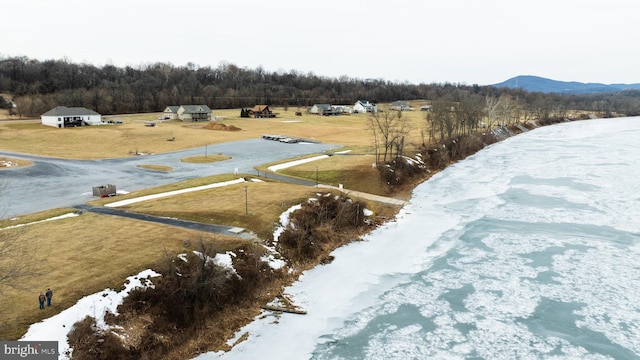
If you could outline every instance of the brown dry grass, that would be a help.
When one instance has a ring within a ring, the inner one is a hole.
[[[202,234],[166,226],[92,214],[84,214],[80,217],[26,226],[23,235],[38,239],[41,254],[46,254],[41,264],[49,271],[26,282],[23,290],[11,290],[2,294],[3,302],[0,312],[0,338],[19,338],[30,324],[70,306],[83,296],[110,287],[119,287],[127,276],[154,265],[165,250],[171,253],[185,251],[183,240],[201,238]],[[92,159],[130,156],[132,152],[160,153],[217,143],[259,137],[266,133],[285,135],[344,145],[358,153],[368,153],[371,149],[372,140],[366,113],[335,117],[323,117],[307,114],[295,117],[296,108],[275,110],[281,114],[276,119],[248,119],[239,117],[240,110],[214,111],[214,115],[223,118],[219,123],[243,129],[239,131],[214,131],[205,129],[203,124],[175,121],[161,122],[155,127],[144,126],[144,122],[157,119],[158,114],[145,114],[105,117],[114,120],[121,120],[124,124],[64,129],[58,129],[35,123],[0,122],[0,143],[3,150],[76,159]],[[317,189],[268,181],[248,183],[184,194],[128,206],[129,210],[204,222],[237,226],[249,229],[263,238],[270,236],[280,214],[289,207],[315,195]],[[339,156],[286,170],[290,174],[314,180],[316,165],[319,169],[320,182],[341,183],[347,188],[385,195],[369,156],[349,156]],[[108,199],[100,199],[91,203],[98,205],[116,200],[230,180],[244,175],[229,174],[181,182]],[[51,286],[55,293],[54,308],[41,312],[37,310],[36,294]],[[371,203],[366,206],[382,219],[392,217],[398,208]],[[63,213],[65,208],[21,217],[18,222],[38,221]],[[424,114],[407,113],[417,130],[410,141],[420,143],[420,126]],[[238,239],[214,237],[223,244],[216,247],[222,249],[236,247]],[[0,227],[13,223],[9,220],[1,220]],[[149,164],[162,169],[163,164]],[[42,145],[54,143],[55,147]]]
[[[19,338],[29,325],[72,305],[81,297],[109,287],[119,287],[126,277],[153,266],[155,262],[160,260],[165,251],[175,254],[184,250],[184,241],[211,237],[220,244],[215,247],[223,250],[235,248],[241,240],[229,237],[207,235],[182,229],[121,218],[86,213],[79,217],[35,224],[24,227],[21,236],[38,240],[39,245],[37,253],[43,255],[41,263],[43,269],[49,270],[25,282],[21,290],[8,290],[2,294],[4,307],[0,308],[0,324],[5,324],[0,330],[0,338]],[[264,182],[251,182],[178,195],[131,205],[125,208],[133,211],[210,223],[244,227],[266,240],[271,236],[280,214],[289,207],[316,195],[317,189],[298,185],[277,183],[268,179]],[[233,175],[229,174],[191,180],[111,198],[94,200],[93,204],[102,204],[118,200],[234,179],[244,175]],[[56,209],[27,215],[13,220],[0,220],[0,228],[39,221],[74,211],[70,209]],[[38,311],[36,299],[38,293],[50,286],[55,292],[55,306],[43,312]],[[392,217],[397,209],[373,203],[366,205],[380,218]],[[235,317],[234,322],[247,320]]]
[[[277,171],[281,174],[312,180],[316,180],[316,174],[319,183],[337,186],[341,184],[347,189],[360,191],[385,196],[391,195],[391,189],[385,185],[379,176],[377,169],[373,168],[372,165],[375,161],[375,155],[334,155],[327,158],[318,160],[284,169]]]
[[[187,250],[185,246],[187,239],[192,245],[201,239],[208,241],[215,241],[219,249],[233,249],[242,241],[236,238],[208,234],[146,222],[130,220],[125,218],[102,216],[85,212],[81,216],[25,226],[20,229],[20,236],[37,240],[37,249],[31,249],[40,259],[39,274],[22,282],[19,289],[5,289],[2,295],[3,300],[0,309],[0,339],[16,339],[24,333],[29,325],[50,316],[71,306],[84,296],[109,288],[119,289],[126,277],[151,267],[162,258],[163,253],[176,254]],[[54,291],[54,306],[43,311],[37,309],[37,295],[49,287]]]
[[[373,141],[368,125],[369,114],[353,114],[349,116],[319,116],[303,112],[303,116],[295,116],[296,108],[287,110],[275,108],[280,117],[267,119],[239,118],[240,110],[216,110],[212,113],[222,119],[217,122],[228,127],[235,126],[241,131],[218,131],[205,129],[208,123],[187,123],[177,120],[157,122],[157,126],[151,127],[145,126],[145,122],[158,119],[159,113],[105,116],[104,120],[121,120],[122,124],[59,129],[32,122],[28,123],[0,122],[0,142],[2,150],[72,159],[93,159],[127,157],[135,153],[163,153],[212,144],[259,137],[266,133],[270,135],[274,133],[335,144],[341,144],[362,153],[371,152]],[[420,130],[424,127],[424,113],[413,111],[403,113],[410,121],[414,130],[407,140],[409,146],[422,143]],[[56,144],[55,148],[41,144]]]
[[[131,204],[122,208],[127,210],[161,216],[173,217],[205,223],[222,224],[245,228],[257,234],[262,238],[270,237],[275,226],[279,215],[291,206],[299,203],[315,195],[317,189],[306,186],[271,182],[248,182],[244,183],[182,194],[149,201]]]
[[[220,154],[214,154],[212,155],[201,155],[193,156],[181,159],[182,162],[193,163],[209,163],[227,160],[231,159],[231,157],[229,156],[224,155]]]
[[[162,165],[146,164],[141,164],[136,166],[138,167],[150,170],[166,172],[172,171],[174,169],[171,167]]]
[[[243,177],[251,176],[253,175],[240,174],[236,175],[232,174],[224,174],[220,175],[217,175],[193,179],[170,184],[146,189],[117,196],[117,198],[105,198],[89,201],[89,204],[99,206],[107,203],[144,196],[147,195],[190,188],[233,180]]]

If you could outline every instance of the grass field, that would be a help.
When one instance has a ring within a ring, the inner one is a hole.
[[[279,134],[342,145],[353,151],[348,155],[336,155],[323,160],[282,170],[283,174],[311,179],[334,185],[343,184],[345,188],[389,196],[371,165],[374,161],[371,151],[373,142],[366,113],[347,116],[325,117],[307,114],[296,116],[297,109],[276,109],[280,116],[271,120],[239,118],[240,110],[214,110],[213,115],[222,123],[239,127],[240,131],[207,130],[202,123],[186,123],[179,121],[160,122],[154,127],[144,126],[145,121],[158,119],[158,113],[104,117],[106,119],[121,120],[123,124],[63,129],[44,126],[38,123],[0,122],[0,150],[75,159],[94,159],[132,156],[134,152],[160,153],[261,136],[265,134]],[[17,339],[26,331],[29,325],[68,307],[84,296],[109,287],[119,287],[126,277],[153,266],[166,253],[175,254],[188,250],[190,244],[200,239],[216,242],[218,250],[230,249],[238,246],[238,238],[210,235],[151,223],[85,213],[80,216],[20,227],[20,239],[35,239],[34,254],[39,260],[32,277],[22,281],[19,289],[4,289],[0,296],[3,305],[0,309],[0,339]],[[127,210],[203,222],[243,227],[264,238],[270,236],[281,213],[289,207],[314,196],[317,188],[278,183],[266,178],[266,182],[253,182],[190,193],[129,205]],[[117,197],[118,200],[235,179],[242,175],[228,174],[181,182]],[[23,216],[15,220],[0,220],[0,227],[43,220],[72,210],[55,209],[50,211]],[[411,143],[421,143],[420,131],[424,124],[423,114],[418,111],[402,114],[410,118],[414,130],[410,138]],[[36,297],[49,286],[55,291],[54,308],[38,311]],[[392,217],[397,208],[369,202],[368,207],[378,216],[385,218]],[[226,155],[219,154],[210,159],[193,158],[184,161],[216,161]],[[156,171],[172,171],[163,164],[147,164]],[[116,199],[100,199],[91,203],[99,205]]]
[[[3,289],[0,311],[0,339],[18,339],[31,324],[71,306],[82,297],[109,288],[120,288],[126,277],[151,267],[162,258],[164,253],[175,254],[189,250],[190,245],[195,246],[200,240],[215,241],[218,249],[234,249],[240,240],[231,237],[217,236],[147,222],[135,221],[123,218],[102,216],[85,212],[81,216],[30,225],[19,228],[19,239],[31,239],[34,248],[28,249],[38,261],[33,267],[33,276],[22,280],[18,289]],[[54,292],[54,307],[42,311],[38,310],[37,297],[40,292],[44,292],[49,286]]]
[[[378,175],[377,171],[372,165],[375,161],[375,155],[346,155],[337,155],[284,169],[277,171],[281,174],[313,180],[317,179],[319,183],[337,186],[341,184],[347,189],[355,190],[385,196],[390,195],[387,188]]]
[[[33,269],[34,276],[23,281],[19,289],[5,289],[2,295],[4,305],[0,310],[0,339],[14,339],[20,337],[29,325],[72,305],[83,296],[108,288],[121,287],[124,278],[150,267],[162,259],[164,254],[175,254],[186,251],[201,239],[215,243],[215,247],[221,251],[237,247],[243,240],[227,236],[206,234],[173,227],[115,217],[85,213],[80,216],[29,225],[20,228],[19,239],[34,239],[34,254],[39,265]],[[131,211],[183,219],[206,223],[223,224],[241,227],[253,232],[262,238],[268,238],[276,227],[279,215],[291,206],[315,196],[319,190],[309,187],[268,181],[262,182],[251,182],[178,195],[130,205],[122,208]],[[229,180],[240,175],[221,175],[213,177],[192,180],[142,191],[121,196],[96,200],[92,204],[97,205],[145,195]],[[75,211],[71,209],[57,209],[41,213],[31,214],[15,220],[0,220],[0,228],[18,224],[28,224]],[[36,294],[50,286],[55,292],[54,307],[43,311],[37,309]],[[375,216],[388,217],[394,214],[393,208],[370,202],[367,207],[374,212]]]
[[[177,120],[159,122],[153,127],[145,126],[145,122],[158,119],[159,113],[105,116],[104,120],[121,120],[122,124],[59,129],[33,122],[29,123],[0,122],[0,144],[2,150],[72,159],[95,159],[125,157],[131,156],[135,153],[163,153],[212,144],[260,137],[264,134],[279,134],[307,139],[333,144],[340,144],[360,153],[371,153],[373,146],[373,138],[368,126],[369,114],[354,114],[347,116],[319,116],[305,113],[301,116],[295,116],[296,109],[285,110],[276,108],[279,117],[267,119],[239,118],[240,110],[214,110],[213,113],[220,123],[237,126],[241,131],[226,131],[205,129],[205,123],[187,123]],[[410,144],[422,144],[421,131],[425,126],[424,113],[416,111],[402,113],[410,120],[413,131],[406,143]],[[56,144],[56,146],[43,146],[43,144]]]

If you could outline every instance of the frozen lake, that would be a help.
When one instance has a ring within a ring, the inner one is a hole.
[[[538,129],[497,143],[441,172],[415,189],[410,205],[405,206],[398,218],[360,241],[334,251],[335,261],[311,270],[285,292],[308,311],[308,315],[269,315],[246,326],[237,336],[247,333],[249,338],[227,353],[205,353],[197,359],[431,359],[640,359],[640,145],[640,118],[621,118],[565,123]]]

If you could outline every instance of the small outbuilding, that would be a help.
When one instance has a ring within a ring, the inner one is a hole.
[[[116,190],[116,186],[111,184],[106,184],[108,185],[104,185],[93,187],[93,196],[102,198],[107,197],[114,196],[117,194]]]
[[[41,115],[41,123],[44,125],[60,128],[73,127],[87,125],[102,125],[102,115],[92,110],[87,109],[83,107],[74,107],[58,106]]]

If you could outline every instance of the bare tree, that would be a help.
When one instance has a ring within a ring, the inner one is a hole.
[[[461,100],[456,112],[457,120],[459,124],[459,132],[463,135],[469,135],[476,131],[478,127],[483,114],[482,99],[475,96],[467,96]]]
[[[487,118],[487,128],[491,129],[494,123],[498,120],[500,113],[500,98],[493,96],[487,96],[485,99],[485,111]]]
[[[373,113],[369,118],[369,127],[373,134],[376,157],[376,163],[385,163],[392,159],[395,151],[395,156],[402,156],[404,145],[404,139],[409,133],[411,129],[408,119],[402,117],[402,111],[381,111]]]
[[[436,141],[444,141],[452,138],[458,126],[458,120],[456,116],[456,104],[454,101],[441,99],[433,102],[432,109],[427,116],[427,120],[430,128],[430,141],[434,141],[436,134],[440,137]]]

